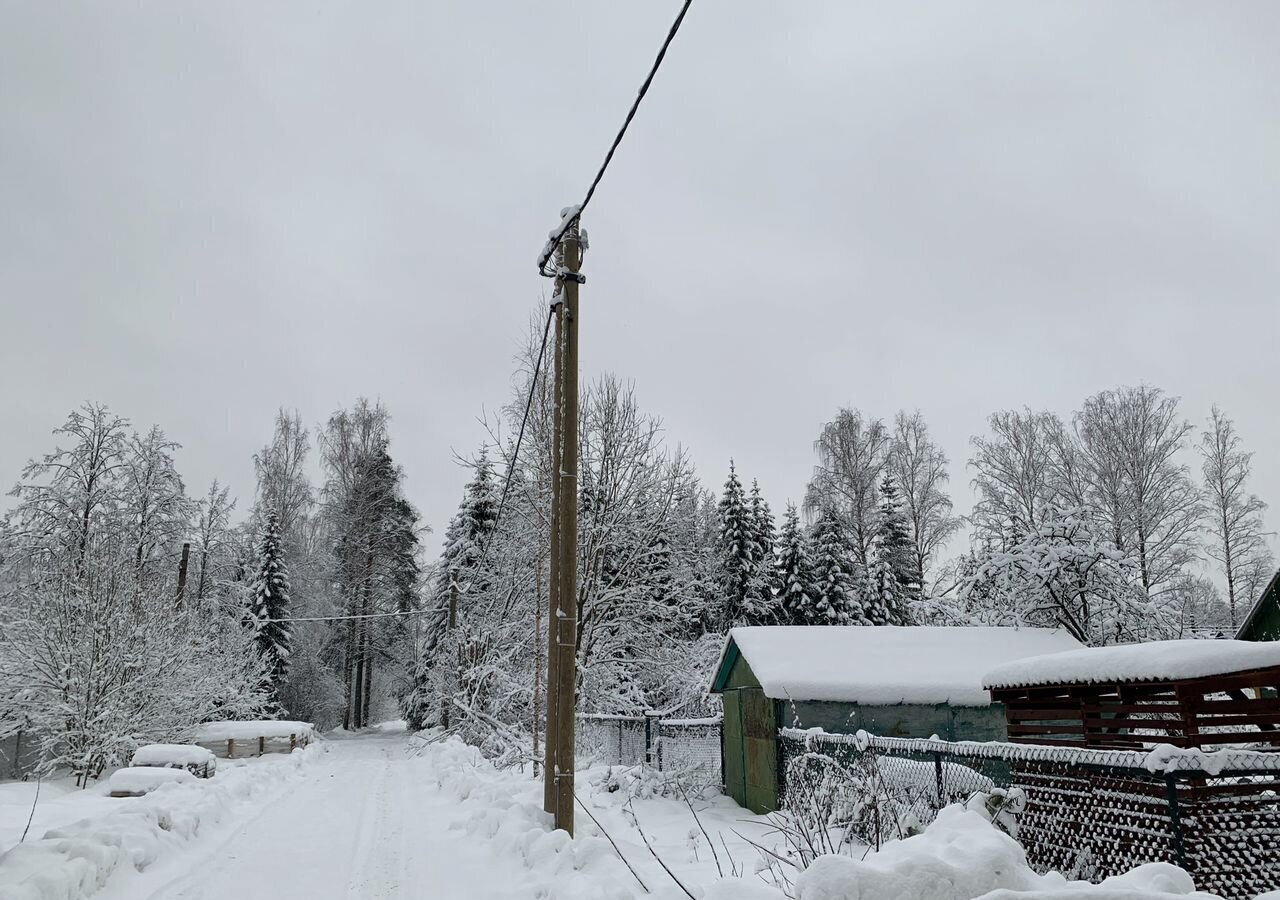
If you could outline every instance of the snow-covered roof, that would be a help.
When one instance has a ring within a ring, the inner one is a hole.
[[[868,705],[919,704],[950,704],[956,706],[987,706],[992,702],[981,681],[993,664],[1081,647],[1066,631],[1034,628],[892,626],[755,626],[732,629],[722,653],[714,689],[720,688],[738,654],[744,657],[767,696],[777,699],[855,702]]]
[[[1179,680],[1226,674],[1280,665],[1280,642],[1254,642],[1230,640],[1177,640],[1081,649],[1014,661],[990,669],[983,680],[987,688],[1024,687],[1034,685],[1104,683]]]

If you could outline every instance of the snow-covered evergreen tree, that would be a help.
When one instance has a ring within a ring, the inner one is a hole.
[[[734,625],[749,621],[757,612],[753,588],[753,580],[757,573],[757,563],[761,556],[757,540],[757,524],[731,459],[729,473],[718,507],[720,526],[723,601],[722,626],[725,630]]]
[[[813,564],[809,554],[808,541],[799,521],[798,513],[794,504],[788,502],[777,544],[777,571],[781,624],[808,625],[814,617],[816,600],[815,596]]]
[[[273,512],[267,514],[257,552],[258,562],[256,574],[251,584],[245,621],[253,631],[256,645],[267,666],[273,695],[279,690],[286,677],[292,638],[292,629],[289,620],[289,577],[283,554],[278,516]]]
[[[864,612],[866,585],[865,574],[857,564],[853,544],[839,513],[832,505],[822,509],[814,526],[812,537],[813,577],[813,611],[805,617],[806,624],[874,624]]]
[[[920,597],[920,586],[916,578],[916,561],[908,522],[903,512],[897,486],[892,475],[886,475],[880,485],[879,524],[868,555],[869,569],[867,574],[868,590],[865,605],[868,618],[875,624],[905,624],[910,621],[912,608]]]
[[[499,498],[487,446],[482,446],[473,464],[473,476],[464,489],[464,497],[446,532],[445,541],[437,583],[437,600],[447,600],[451,580],[456,578],[460,586],[479,592],[484,589],[484,574],[473,571],[480,563],[485,544],[491,535],[496,521]],[[472,587],[469,580],[478,576],[479,582]]]
[[[770,506],[761,494],[757,480],[753,479],[749,502],[749,508],[755,536],[755,544],[758,549],[757,564],[762,569],[773,556],[776,537],[776,531],[774,519]]]

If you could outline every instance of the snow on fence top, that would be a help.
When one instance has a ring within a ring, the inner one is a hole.
[[[1161,743],[1150,750],[1124,750],[1087,748],[1062,745],[1042,745],[1001,742],[945,741],[940,739],[900,738],[871,735],[862,730],[853,734],[829,733],[820,728],[801,729],[784,728],[779,731],[782,737],[800,742],[809,750],[821,750],[824,746],[847,745],[861,752],[887,752],[929,754],[948,754],[961,757],[1000,760],[1007,762],[1043,762],[1115,768],[1142,769],[1152,773],[1195,772],[1217,775],[1223,772],[1280,772],[1280,755],[1273,752],[1226,748],[1211,751],[1180,748]]]
[[[978,707],[991,705],[991,698],[982,685],[982,676],[994,664],[1081,647],[1065,630],[994,627],[857,626],[752,626],[731,629],[718,669],[724,667],[732,646],[743,656],[768,697],[776,699],[855,702],[870,705],[916,704]]]
[[[296,721],[255,720],[211,722],[201,725],[196,729],[194,740],[201,742],[212,742],[229,740],[242,741],[255,740],[260,737],[268,739],[287,739],[294,734],[300,739],[314,737],[314,727],[311,723]]]
[[[1280,642],[1253,642],[1229,640],[1176,640],[1093,648],[1084,648],[1008,662],[990,669],[983,680],[984,686],[990,689],[1059,684],[1113,684],[1118,683],[1183,680],[1228,674],[1280,665]]]

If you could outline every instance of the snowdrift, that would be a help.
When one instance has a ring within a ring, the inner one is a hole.
[[[234,814],[244,801],[261,801],[285,788],[315,750],[309,749],[246,763],[229,763],[213,779],[198,779],[181,769],[137,768],[120,770],[129,783],[157,778],[178,779],[161,784],[141,798],[115,800],[120,809],[46,832],[43,837],[14,846],[0,855],[0,900],[84,900],[103,886],[111,876],[126,867],[141,871],[196,837],[207,828]]]

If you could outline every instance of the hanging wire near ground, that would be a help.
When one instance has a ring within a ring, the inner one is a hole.
[[[685,0],[668,32],[655,59],[605,157],[580,204],[569,209],[556,230],[552,232],[538,259],[539,273],[544,277],[556,277],[558,273],[546,268],[560,246],[569,228],[580,219],[586,209],[612,160],[653,81],[655,76],[691,5],[692,0]]]

